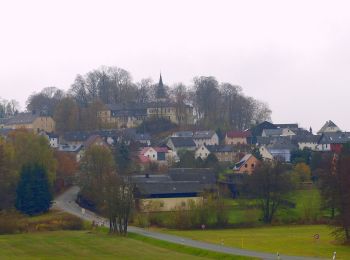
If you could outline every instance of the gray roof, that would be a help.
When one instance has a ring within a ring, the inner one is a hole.
[[[279,136],[283,133],[283,129],[264,129],[263,132],[264,132],[266,136]]]
[[[233,152],[234,150],[232,146],[226,145],[206,145],[206,147],[209,151],[214,153],[227,152]]]
[[[175,132],[171,135],[174,137],[193,137],[193,132],[191,131],[177,131],[179,132]]]
[[[137,141],[146,141],[151,140],[151,138],[150,134],[146,133],[142,134],[135,134],[134,136],[134,140]]]
[[[210,139],[215,133],[215,131],[210,130],[208,131],[196,131],[193,136],[194,139]]]
[[[171,137],[170,139],[174,146],[177,147],[195,147],[196,145],[193,139],[194,138],[188,137]]]
[[[324,133],[321,137],[319,141],[320,144],[342,144],[350,142],[350,132],[338,132],[334,133]]]
[[[58,149],[59,151],[64,152],[76,153],[80,151],[83,147],[83,145],[73,145],[63,144],[58,147]]]
[[[11,118],[8,118],[6,124],[6,125],[21,124],[28,124],[32,123],[35,119],[39,117],[39,115],[38,114],[28,113],[18,113],[18,114]]]
[[[67,132],[63,135],[63,139],[68,142],[84,142],[92,135],[93,135],[92,133],[81,131],[78,131],[74,132]]]
[[[289,136],[277,136],[263,137],[259,137],[258,135],[257,139],[257,143],[260,145],[278,144],[291,144],[292,142],[292,138]]]
[[[299,148],[295,145],[290,143],[291,144],[283,143],[277,143],[273,144],[267,145],[267,149],[271,151],[272,150],[296,150]]]
[[[273,124],[278,128],[285,128],[294,129],[298,129],[299,127],[297,123],[289,123],[285,124]]]
[[[144,196],[156,195],[175,194],[184,194],[193,193],[197,194],[203,192],[205,188],[202,184],[198,182],[188,181],[184,181],[180,182],[176,181],[168,181],[170,182],[152,183],[137,183],[136,186],[140,193]]]
[[[315,135],[309,134],[311,135],[300,135],[292,136],[292,138],[293,142],[298,143],[318,143],[321,137],[321,135]]]
[[[204,184],[215,184],[216,182],[216,176],[212,169],[202,168],[171,168],[168,173],[169,173],[171,179],[175,181],[197,181]]]
[[[216,177],[214,172],[210,169],[205,169],[179,168],[174,168],[169,170],[167,174],[149,175],[135,175],[131,177],[132,182],[135,184],[141,196],[161,195],[172,194],[184,194],[188,193],[197,194],[202,192],[206,189],[212,189],[216,183]]]

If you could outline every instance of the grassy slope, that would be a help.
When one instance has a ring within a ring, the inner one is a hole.
[[[136,235],[130,235],[130,239],[116,236],[110,236],[102,232],[94,233],[83,231],[56,231],[54,232],[35,233],[29,234],[5,235],[0,236],[0,259],[16,258],[35,259],[60,259],[64,258],[75,259],[152,259],[249,259],[241,257],[232,257],[222,254],[213,253],[203,250],[199,250],[151,239]]]
[[[192,238],[193,239],[220,244],[223,239],[225,245],[236,247],[242,247],[242,238],[243,240],[243,248],[248,249],[274,253],[279,252],[283,254],[294,255],[324,257],[330,259],[335,250],[337,253],[337,259],[350,259],[350,246],[345,246],[334,243],[334,238],[330,235],[331,229],[324,225],[307,225],[303,226],[285,226],[265,227],[240,229],[193,231],[175,231],[162,229],[163,232],[176,235]],[[320,234],[320,238],[317,242],[313,237],[314,234]]]

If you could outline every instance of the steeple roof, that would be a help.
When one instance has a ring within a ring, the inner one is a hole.
[[[158,99],[162,99],[166,98],[166,90],[163,83],[162,77],[161,73],[160,75],[159,82],[157,87],[156,90],[156,98]]]

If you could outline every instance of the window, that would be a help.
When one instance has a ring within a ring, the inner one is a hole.
[[[245,164],[245,168],[249,167],[247,166],[249,165]]]
[[[255,167],[254,162],[252,165],[251,163],[251,167],[254,168]]]

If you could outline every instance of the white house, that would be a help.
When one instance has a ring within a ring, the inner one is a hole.
[[[209,149],[203,144],[199,146],[195,152],[195,157],[196,159],[200,157],[203,160],[205,160],[208,156],[210,153]]]
[[[219,138],[215,131],[198,131],[194,133],[193,138],[194,141],[196,145],[196,147],[199,147],[204,144],[205,145],[218,145],[219,143]]]

